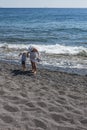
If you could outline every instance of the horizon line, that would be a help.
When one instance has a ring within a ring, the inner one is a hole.
[[[73,8],[71,9],[75,8],[79,8],[78,9],[82,8],[87,9],[87,7],[0,7],[1,8]]]

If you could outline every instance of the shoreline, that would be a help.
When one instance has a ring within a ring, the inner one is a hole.
[[[80,69],[82,68],[78,68],[64,67],[66,68],[62,67],[59,67],[51,65],[44,65],[42,64],[44,63],[40,64],[41,63],[37,64],[37,68],[42,69],[40,70],[44,69],[49,71],[60,72],[61,73],[62,72],[63,73],[75,75],[86,76],[87,76],[87,69],[86,68],[82,69],[84,68]],[[20,67],[21,66],[21,62],[16,61],[13,59],[14,60],[10,59],[5,60],[7,59],[0,59],[0,62],[3,63],[10,64],[14,66],[19,66]],[[27,68],[31,67],[31,64],[28,60],[26,64]]]
[[[2,63],[1,61],[0,66],[0,118],[0,129],[5,130],[10,130],[8,129],[15,130],[28,130],[26,129],[33,130],[83,130],[87,130],[87,76],[83,76],[74,74],[69,74],[64,72],[52,71],[45,69],[38,69],[38,71],[36,75],[32,75],[30,71],[31,68],[27,68],[27,72],[22,72],[20,67],[18,65],[14,65],[9,63]]]
[[[86,48],[84,48],[85,50],[84,50],[80,48],[82,50],[76,49],[80,52],[74,53],[76,52],[70,53],[73,52],[69,50],[68,54],[67,52],[67,48],[65,45],[63,48],[65,47],[66,49],[65,53],[60,52],[60,51],[61,50],[57,50],[61,53],[59,53],[59,55],[55,50],[54,48],[53,52],[55,52],[57,53],[52,53],[52,51],[53,44],[51,48],[45,45],[45,47],[43,50],[42,47],[44,46],[40,45],[36,45],[36,48],[40,48],[39,47],[42,49],[39,49],[41,57],[41,61],[42,60],[39,64],[40,69],[41,68],[48,69],[55,71],[67,72],[70,73],[82,75],[87,75],[87,63],[86,65],[87,61],[86,56],[87,56],[86,51]],[[3,62],[3,60],[9,62],[13,63],[17,62],[19,64],[20,60],[19,56],[18,58],[19,53],[24,51],[25,49],[27,52],[27,49],[29,45],[24,44],[20,44],[20,47],[19,44],[6,44],[1,47],[0,46],[1,53],[0,58]],[[59,48],[55,46],[56,50]],[[28,61],[29,63],[29,59],[27,59]],[[59,46],[58,43],[57,46]],[[18,45],[19,47],[16,46]],[[61,49],[61,44],[60,47]],[[11,47],[12,46],[14,47]]]

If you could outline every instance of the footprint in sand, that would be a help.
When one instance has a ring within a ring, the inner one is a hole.
[[[27,94],[26,93],[22,93],[21,91],[20,95],[25,98],[27,97]]]
[[[60,106],[52,106],[48,107],[49,112],[63,112],[65,110]]]
[[[19,110],[17,107],[13,106],[6,104],[8,105],[4,105],[3,108],[8,111],[11,112],[18,112]]]
[[[37,119],[35,119],[33,120],[37,128],[38,127],[43,128],[45,130],[47,129],[47,125],[41,120]]]
[[[34,108],[35,106],[33,102],[30,102],[26,103],[26,107],[27,106],[31,108]]]
[[[5,113],[0,114],[0,119],[4,122],[5,126],[7,122],[7,124],[9,124],[10,127],[12,125],[12,126],[15,126],[16,128],[20,128],[20,124],[18,123],[19,122],[14,119],[15,118]],[[0,130],[2,130],[2,129],[0,129]],[[1,128],[1,127],[0,128]],[[7,130],[7,129],[6,130]],[[9,129],[10,130],[10,129]],[[12,130],[12,129],[11,130]]]
[[[6,123],[10,123],[14,122],[14,121],[13,117],[10,116],[5,114],[1,114],[3,115],[0,115],[0,119],[4,121]]]
[[[40,101],[36,103],[39,105],[39,106],[44,108],[47,107],[46,103],[42,101]]]
[[[10,100],[16,101],[20,100],[20,98],[16,96],[8,96],[5,98],[8,98]]]
[[[87,118],[86,118],[82,120],[81,121],[82,124],[87,126]]]
[[[15,104],[26,104],[28,101],[28,99],[22,98],[19,96],[20,97],[14,96],[8,96],[5,98],[7,98],[13,102]]]
[[[67,121],[67,119],[64,115],[56,113],[56,112],[52,113],[51,112],[51,116],[54,121],[58,122]]]

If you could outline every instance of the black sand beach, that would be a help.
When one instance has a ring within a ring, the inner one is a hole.
[[[20,67],[16,65],[12,65],[8,63],[2,63],[1,61],[0,66],[0,130],[87,130],[87,76],[82,76],[78,75],[59,72],[42,69],[38,69],[37,75],[33,75],[28,67],[26,72],[22,72]]]

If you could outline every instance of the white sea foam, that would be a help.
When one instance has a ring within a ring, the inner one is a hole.
[[[37,48],[40,52],[41,56],[41,60],[43,60],[38,64],[40,65],[51,69],[53,68],[62,70],[72,72],[77,73],[81,72],[81,74],[87,74],[87,60],[85,56],[87,53],[87,48],[86,48],[82,46],[72,46],[74,47],[70,46],[66,46],[57,44],[55,45],[37,45],[33,44],[33,46]],[[14,64],[14,62],[19,64],[20,62],[21,64],[19,54],[21,51],[28,50],[28,47],[31,45],[19,44],[8,44],[4,43],[6,44],[0,44],[0,60],[10,61],[11,63],[13,62]],[[30,64],[29,59],[28,57],[27,59],[27,63]],[[81,57],[78,56],[81,55]],[[78,71],[78,72],[75,71],[79,70]],[[63,55],[60,55],[61,54]]]
[[[33,44],[34,48],[35,47],[41,52],[49,53],[50,54],[69,54],[73,55],[78,54],[84,54],[82,53],[86,54],[87,52],[87,48],[86,48],[82,46],[67,46],[58,44],[52,45],[42,45],[38,44],[40,45]],[[27,50],[30,45],[31,47],[32,44],[27,45],[29,44],[9,44],[3,43],[5,44],[0,44],[0,48],[8,48],[18,50],[18,49],[22,49]]]

